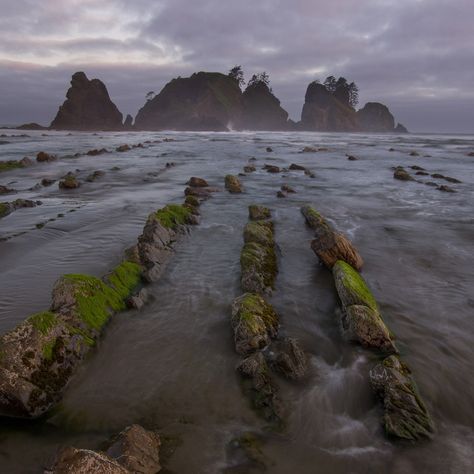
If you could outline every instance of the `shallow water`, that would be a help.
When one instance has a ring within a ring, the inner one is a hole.
[[[98,347],[69,384],[63,402],[47,419],[32,423],[3,420],[0,430],[0,472],[39,473],[62,444],[96,448],[111,434],[134,422],[155,428],[168,437],[179,437],[182,441],[166,467],[175,473],[256,472],[248,469],[232,470],[241,460],[231,448],[231,440],[248,430],[260,435],[268,473],[467,473],[473,471],[474,419],[473,339],[474,277],[474,158],[466,155],[474,149],[473,136],[282,133],[92,133],[26,132],[30,137],[3,137],[9,143],[0,145],[0,160],[20,159],[42,150],[61,155],[60,161],[0,174],[0,184],[20,190],[16,195],[0,196],[1,201],[19,198],[43,200],[42,206],[17,211],[0,220],[0,331],[6,332],[32,313],[47,308],[53,283],[62,273],[79,272],[101,275],[118,263],[124,249],[135,241],[149,212],[171,202],[182,202],[185,183],[190,176],[203,176],[212,185],[223,187],[224,174],[240,172],[250,157],[256,157],[257,172],[242,178],[246,193],[238,196],[219,191],[202,206],[202,221],[179,245],[161,280],[150,287],[151,301],[140,311],[123,312],[112,319]],[[384,437],[380,423],[381,411],[369,388],[368,373],[377,356],[342,340],[339,328],[338,303],[330,272],[320,266],[309,246],[311,237],[298,208],[309,201],[354,241],[365,261],[363,275],[373,291],[438,427],[434,440],[413,445],[393,444]],[[230,303],[239,293],[239,256],[249,203],[267,204],[273,211],[279,254],[279,276],[271,302],[280,314],[283,333],[297,337],[310,356],[310,374],[298,385],[278,380],[287,415],[287,428],[281,433],[269,432],[251,409],[240,388],[230,324]],[[462,180],[461,184],[444,183],[459,191],[452,195],[420,183],[395,181],[391,167],[415,165]],[[57,178],[77,168],[80,180],[99,168],[107,175],[76,190],[59,190],[57,184],[34,191],[27,191],[44,177]],[[165,138],[175,138],[172,142],[152,143],[128,152],[73,158],[63,156],[98,148]],[[275,175],[260,169],[265,162],[284,167],[292,163],[304,164],[317,174],[314,180],[298,171]],[[277,200],[276,192],[286,182],[297,192]],[[300,154],[304,146],[328,147],[328,151]],[[359,161],[348,161],[345,154],[357,155]],[[25,132],[1,131],[9,136]],[[408,156],[413,149],[419,152],[419,157]]]

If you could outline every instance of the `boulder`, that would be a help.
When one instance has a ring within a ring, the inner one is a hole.
[[[344,333],[349,340],[360,343],[362,346],[390,353],[397,352],[393,339],[381,316],[375,299],[360,274],[352,267],[344,261],[340,260],[333,266],[333,275],[336,287],[342,306],[342,325]]]
[[[257,220],[262,220],[266,219],[271,218],[271,213],[270,209],[264,206],[260,205],[250,205],[249,208],[249,219],[259,221]]]
[[[60,189],[75,189],[79,187],[80,187],[80,183],[77,179],[76,176],[71,173],[68,173],[64,178],[63,180],[59,181],[58,185]]]
[[[296,164],[292,163],[294,164],[290,164],[289,169],[290,170],[298,170],[305,171],[306,169],[307,168],[301,165]]]
[[[335,231],[332,227],[315,209],[308,205],[301,207],[301,211],[309,227],[315,230],[315,237],[311,243],[311,248],[326,267],[331,269],[338,260],[343,260],[358,270],[362,269],[363,261],[357,250],[347,238],[342,234]]]
[[[189,181],[186,184],[192,187],[207,187],[208,185],[207,181],[202,178],[196,177],[191,177]]]
[[[52,467],[46,470],[44,474],[88,474],[92,473],[109,474],[157,474],[161,469],[159,459],[160,437],[155,433],[135,424],[128,427],[113,439],[106,453],[83,449],[78,449],[71,447],[62,448],[58,453]]]
[[[36,159],[39,162],[47,162],[56,161],[57,159],[58,158],[54,155],[42,151],[37,154]]]
[[[225,178],[225,188],[231,193],[241,193],[242,191],[242,186],[239,180],[236,176],[230,175],[226,175]]]
[[[131,148],[128,144],[125,144],[118,146],[116,149],[117,152],[125,152],[130,150]]]
[[[265,164],[263,168],[265,170],[270,173],[278,173],[281,171],[279,167],[274,165]]]
[[[268,346],[272,338],[276,337],[279,325],[279,320],[278,316],[271,305],[266,302],[260,295],[252,293],[247,293],[235,299],[232,305],[232,316],[231,323],[234,334],[235,349],[239,354],[246,355]]]
[[[434,424],[417,390],[409,368],[397,356],[391,355],[375,366],[370,372],[370,379],[374,391],[382,401],[384,410],[383,423],[386,432],[389,436],[412,441],[422,438],[432,438],[434,431]]]
[[[404,181],[411,181],[414,179],[404,168],[399,166],[395,169],[393,177],[396,179]]]
[[[67,92],[65,102],[60,106],[56,116],[50,126],[53,129],[86,130],[118,130],[122,129],[122,115],[114,103],[110,99],[106,86],[98,79],[89,80],[84,72],[76,72],[72,77],[71,86]]]
[[[273,247],[275,244],[273,233],[273,224],[271,221],[263,220],[252,220],[247,223],[244,229],[244,242],[247,243],[251,243],[251,242],[259,244],[265,247]]]

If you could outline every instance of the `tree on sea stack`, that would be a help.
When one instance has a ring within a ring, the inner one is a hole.
[[[269,75],[264,71],[263,72],[255,74],[251,78],[248,83],[248,86],[255,86],[261,84],[262,84],[268,87],[270,91],[271,92]]]
[[[237,65],[230,69],[228,76],[237,81],[239,87],[243,87],[245,85],[244,74],[241,65]]]
[[[154,91],[149,91],[146,95],[146,101],[148,101],[152,100],[155,96],[156,95]]]

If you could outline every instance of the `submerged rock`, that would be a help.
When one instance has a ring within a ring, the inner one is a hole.
[[[239,180],[236,176],[230,175],[226,175],[225,178],[225,188],[231,193],[241,193],[242,191],[242,186]]]
[[[80,183],[77,179],[75,175],[68,173],[64,178],[63,180],[59,181],[58,185],[60,189],[75,189],[79,187],[80,187]]]
[[[315,238],[311,243],[311,248],[327,268],[331,269],[337,260],[343,260],[358,270],[362,267],[363,261],[358,252],[352,244],[344,235],[333,230],[329,223],[313,208],[309,205],[305,205],[300,209],[309,227],[315,230]]]
[[[278,173],[281,171],[279,167],[274,165],[265,164],[263,168],[265,170],[270,173]]]
[[[86,178],[86,181],[91,182],[93,182],[102,177],[105,175],[105,172],[101,170],[97,170],[92,173]]]
[[[350,161],[357,161],[358,159],[358,158],[352,155],[347,155],[347,159]]]
[[[286,198],[287,196],[287,194],[285,192],[281,191],[277,191],[276,195],[278,199],[279,198]]]
[[[235,348],[238,353],[244,355],[254,352],[268,346],[272,338],[276,337],[279,325],[279,320],[278,316],[271,305],[266,302],[260,295],[252,293],[247,293],[235,299],[232,305],[232,316],[231,323],[234,333]]]
[[[289,170],[299,170],[304,171],[307,169],[304,166],[292,163],[289,167]]]
[[[24,199],[17,199],[10,202],[0,202],[0,218],[4,217],[19,209],[24,208],[30,208],[35,207],[43,203],[40,201],[35,201]]]
[[[294,193],[296,192],[293,188],[286,184],[283,184],[281,187],[281,191],[288,193]]]
[[[286,339],[276,341],[272,344],[271,351],[271,366],[274,368],[287,378],[295,380],[301,379],[305,376],[307,369],[307,359],[297,340],[293,338],[284,338]]]
[[[244,384],[244,390],[249,398],[252,400],[253,407],[260,413],[265,420],[280,425],[282,422],[282,405],[277,395],[277,388],[274,384],[270,376],[268,366],[262,353],[257,352],[250,355],[243,360],[237,368],[238,372],[246,379],[248,380],[248,384]]]
[[[56,180],[55,179],[43,178],[41,181],[41,185],[45,187],[46,187],[50,186],[56,182]]]
[[[452,188],[446,185],[441,185],[437,187],[437,189],[444,192],[455,193],[456,191]]]
[[[391,335],[381,316],[375,299],[362,277],[356,270],[344,261],[338,260],[333,268],[333,275],[336,287],[342,306],[342,324],[345,335],[351,340],[359,343],[365,347],[378,349],[384,352],[397,352],[396,348]]]
[[[253,165],[248,165],[244,166],[244,172],[247,173],[255,172],[256,171],[256,167]]]
[[[13,188],[9,188],[6,186],[0,185],[0,194],[7,194],[16,193],[16,190],[12,189]]]
[[[97,156],[103,154],[108,153],[108,150],[104,148],[100,148],[102,149],[92,149],[86,152],[86,155],[89,156]]]
[[[130,150],[131,148],[128,144],[125,144],[118,146],[116,149],[117,152],[125,152]]]
[[[88,474],[92,473],[109,474],[157,474],[161,469],[159,458],[160,439],[158,435],[135,424],[128,427],[115,437],[106,453],[83,449],[78,449],[71,447],[64,448],[59,451],[52,467],[46,470],[44,474]]]
[[[409,181],[413,180],[413,178],[404,168],[399,166],[395,169],[393,178],[404,181]]]
[[[424,437],[431,438],[434,432],[434,425],[426,408],[418,393],[409,368],[397,357],[393,355],[388,357],[374,367],[370,372],[370,378],[373,389],[383,402],[384,411],[383,422],[386,433],[390,436],[408,440],[416,440]]]

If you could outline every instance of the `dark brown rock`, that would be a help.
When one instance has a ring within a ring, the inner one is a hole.
[[[394,176],[392,176],[396,179],[404,181],[409,181],[413,180],[413,177],[402,167],[397,167],[394,172]]]
[[[256,167],[252,165],[248,165],[244,166],[244,172],[247,173],[255,172],[256,171]]]
[[[75,189],[79,187],[80,187],[80,183],[77,179],[75,175],[68,173],[64,178],[63,180],[59,181],[58,185],[60,189]]]
[[[72,77],[71,86],[67,92],[66,97],[66,101],[60,107],[56,116],[51,124],[51,128],[55,129],[98,130],[118,130],[122,129],[122,115],[110,98],[105,85],[100,80],[96,79],[89,80],[83,72],[76,72]]]
[[[191,177],[187,184],[188,185],[194,187],[207,187],[208,185],[207,181],[201,178],[197,177]]]
[[[263,168],[264,169],[268,172],[271,173],[278,173],[281,171],[279,167],[274,165],[265,164]]]
[[[295,380],[301,379],[305,376],[307,369],[307,359],[297,340],[293,338],[284,338],[286,339],[275,341],[271,347],[271,366],[274,368],[287,378]]]
[[[249,208],[249,219],[254,220],[263,220],[267,219],[271,217],[271,213],[270,209],[264,206],[258,205],[250,205]]]
[[[130,150],[131,148],[128,144],[125,144],[118,146],[116,149],[117,152],[125,152]]]
[[[289,169],[290,170],[298,170],[305,171],[306,169],[307,168],[301,165],[295,164],[290,164]]]
[[[54,155],[49,154],[45,152],[42,151],[38,153],[36,159],[39,162],[47,162],[56,161],[57,159],[58,158]]]
[[[230,175],[226,175],[225,178],[225,188],[231,193],[242,193],[242,186],[239,180],[236,176]]]

